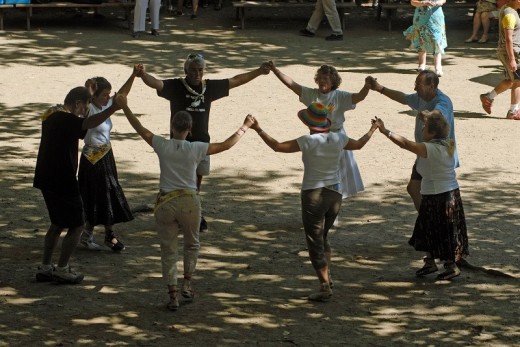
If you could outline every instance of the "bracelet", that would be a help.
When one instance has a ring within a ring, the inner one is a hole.
[[[386,88],[384,87],[383,86],[380,92],[382,95],[383,93]]]
[[[386,135],[389,139],[392,133],[390,130],[389,130],[387,134]]]
[[[245,132],[245,131],[242,127],[238,129],[235,134],[239,136],[242,136]]]
[[[261,135],[265,133],[262,129],[261,131],[257,132],[258,135]]]

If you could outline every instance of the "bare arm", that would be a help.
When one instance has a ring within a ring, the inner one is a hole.
[[[141,65],[142,69],[138,72],[137,77],[140,77],[146,85],[152,88],[158,90],[156,91],[161,92],[164,87],[164,84],[162,80],[157,79],[146,72],[145,71],[144,66]]]
[[[382,133],[394,143],[400,147],[409,151],[421,157],[426,158],[427,154],[426,145],[423,143],[419,143],[409,140],[402,136],[392,132],[390,130],[386,129],[384,124],[381,119],[376,118],[376,123],[378,126],[381,133]]]
[[[255,130],[260,137],[264,142],[266,144],[272,149],[276,152],[288,153],[292,153],[301,151],[301,150],[296,140],[287,141],[280,143],[276,140],[270,136],[264,131],[261,129],[259,124],[256,119],[253,118],[254,124],[250,127]]]
[[[136,76],[137,76],[140,71],[139,69],[142,64],[136,64],[135,66],[134,64],[133,70],[131,75],[118,92],[118,93],[128,95],[130,91]]]
[[[390,89],[383,86],[377,81],[377,79],[371,76],[368,76],[366,80],[370,85],[370,89],[374,90],[388,97],[389,98],[402,104],[406,104],[406,94],[402,92]]]
[[[252,71],[237,75],[229,79],[229,88],[231,89],[242,85],[249,82],[257,77],[261,75],[265,75],[269,74],[270,70],[269,66],[267,62],[264,62],[260,67]]]
[[[118,105],[114,103],[112,105],[103,111],[94,115],[88,117],[84,119],[82,126],[82,129],[85,130],[89,129],[94,128],[101,124],[107,119],[116,111],[119,109]]]
[[[292,78],[287,75],[283,74],[275,65],[274,61],[269,61],[270,67],[273,72],[278,79],[286,86],[293,91],[296,95],[301,96],[302,90],[302,86],[294,81]]]
[[[247,115],[242,126],[234,133],[227,139],[223,142],[219,143],[210,143],[208,147],[207,154],[208,155],[216,154],[224,151],[229,149],[234,146],[251,126],[253,122],[251,115]]]
[[[152,142],[154,134],[143,126],[137,118],[130,109],[127,103],[126,96],[119,93],[116,97],[117,104],[121,106],[128,120],[131,125],[142,138],[151,146],[153,146]]]
[[[346,150],[361,150],[370,139],[373,134],[378,127],[378,126],[374,120],[373,119],[371,127],[367,133],[357,140],[353,139],[349,139],[349,140],[344,148]]]
[[[357,93],[354,93],[352,96],[352,103],[355,104],[356,104],[364,100],[368,94],[370,90],[370,84],[367,77],[365,80],[365,83],[361,90]]]

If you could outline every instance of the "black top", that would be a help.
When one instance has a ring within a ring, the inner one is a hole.
[[[219,80],[206,80],[206,89],[202,98],[190,92],[184,85],[181,78],[163,80],[164,85],[162,91],[156,94],[170,101],[170,109],[171,113],[170,124],[174,114],[179,111],[183,110],[188,112],[192,115],[193,123],[191,135],[187,137],[187,141],[197,141],[209,143],[210,137],[208,129],[211,104],[214,101],[229,95],[229,79]],[[190,86],[194,92],[201,94],[202,90],[202,84],[198,86]],[[170,128],[170,136],[172,136],[172,131]]]
[[[36,165],[33,186],[40,189],[71,196],[79,195],[79,190],[76,175],[78,164],[78,144],[79,140],[85,137],[87,130],[83,130],[82,126],[84,119],[73,114],[62,111],[57,111],[42,122],[42,131],[41,140]]]

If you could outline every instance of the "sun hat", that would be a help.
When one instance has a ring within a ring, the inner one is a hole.
[[[316,132],[325,132],[330,130],[331,124],[331,120],[327,117],[329,112],[328,108],[322,104],[318,102],[314,102],[309,105],[307,109],[300,110],[298,113],[298,116],[302,122],[312,130]]]

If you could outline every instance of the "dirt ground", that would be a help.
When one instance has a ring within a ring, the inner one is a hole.
[[[331,303],[309,303],[305,297],[319,287],[307,257],[299,211],[299,189],[303,173],[300,154],[274,153],[251,131],[231,150],[213,157],[211,175],[203,181],[203,209],[211,230],[201,236],[202,248],[194,283],[197,299],[174,312],[166,311],[167,293],[161,278],[159,245],[150,211],[136,212],[134,221],[115,228],[128,248],[118,255],[107,248],[95,253],[78,248],[71,260],[73,268],[86,274],[83,283],[71,287],[35,282],[34,273],[41,260],[43,237],[50,223],[40,192],[31,186],[40,133],[39,114],[50,105],[62,102],[68,91],[93,76],[105,76],[117,90],[130,75],[132,63],[143,62],[150,73],[163,78],[182,76],[182,63],[189,52],[202,52],[207,57],[207,78],[227,78],[258,67],[262,61],[274,59],[282,70],[303,85],[314,86],[313,76],[320,63],[336,65],[343,78],[342,90],[359,91],[366,75],[374,75],[386,87],[412,92],[417,55],[409,50],[401,33],[412,19],[401,12],[392,32],[386,31],[386,22],[377,22],[369,6],[349,15],[344,42],[325,42],[329,29],[324,24],[314,39],[297,36],[297,31],[305,25],[309,12],[261,11],[247,14],[246,30],[237,29],[234,11],[227,2],[222,12],[202,8],[198,19],[174,18],[163,12],[160,37],[130,38],[123,21],[109,14],[103,19],[59,13],[53,16],[35,12],[30,33],[25,31],[23,12],[9,12],[5,19],[6,31],[0,33],[1,62],[0,97],[0,346],[225,346],[229,345],[364,346],[508,346],[520,345],[520,238],[519,233],[520,153],[518,146],[520,123],[504,119],[509,103],[508,93],[497,97],[490,117],[483,112],[477,97],[502,79],[495,55],[496,30],[487,44],[464,44],[470,33],[471,19],[461,10],[447,12],[448,46],[440,88],[453,99],[461,167],[457,171],[467,218],[471,254],[467,261],[497,272],[466,270],[452,282],[434,282],[434,277],[416,278],[413,273],[421,265],[420,256],[407,243],[417,215],[405,190],[414,156],[398,148],[378,132],[356,156],[366,188],[365,192],[343,202],[339,227],[332,232],[334,293]],[[279,140],[294,139],[307,131],[295,115],[302,106],[295,95],[270,74],[231,91],[230,96],[213,103],[209,130],[214,141],[222,141],[235,131],[248,112],[254,114],[268,133]],[[113,147],[123,188],[133,209],[152,206],[158,184],[158,162],[152,150],[135,134],[120,111],[113,118]],[[356,139],[365,133],[373,116],[382,117],[393,132],[413,137],[413,112],[373,91],[346,118],[347,133]],[[157,134],[168,134],[169,104],[136,79],[128,101],[145,126]],[[102,241],[102,229],[96,229],[97,240]]]

